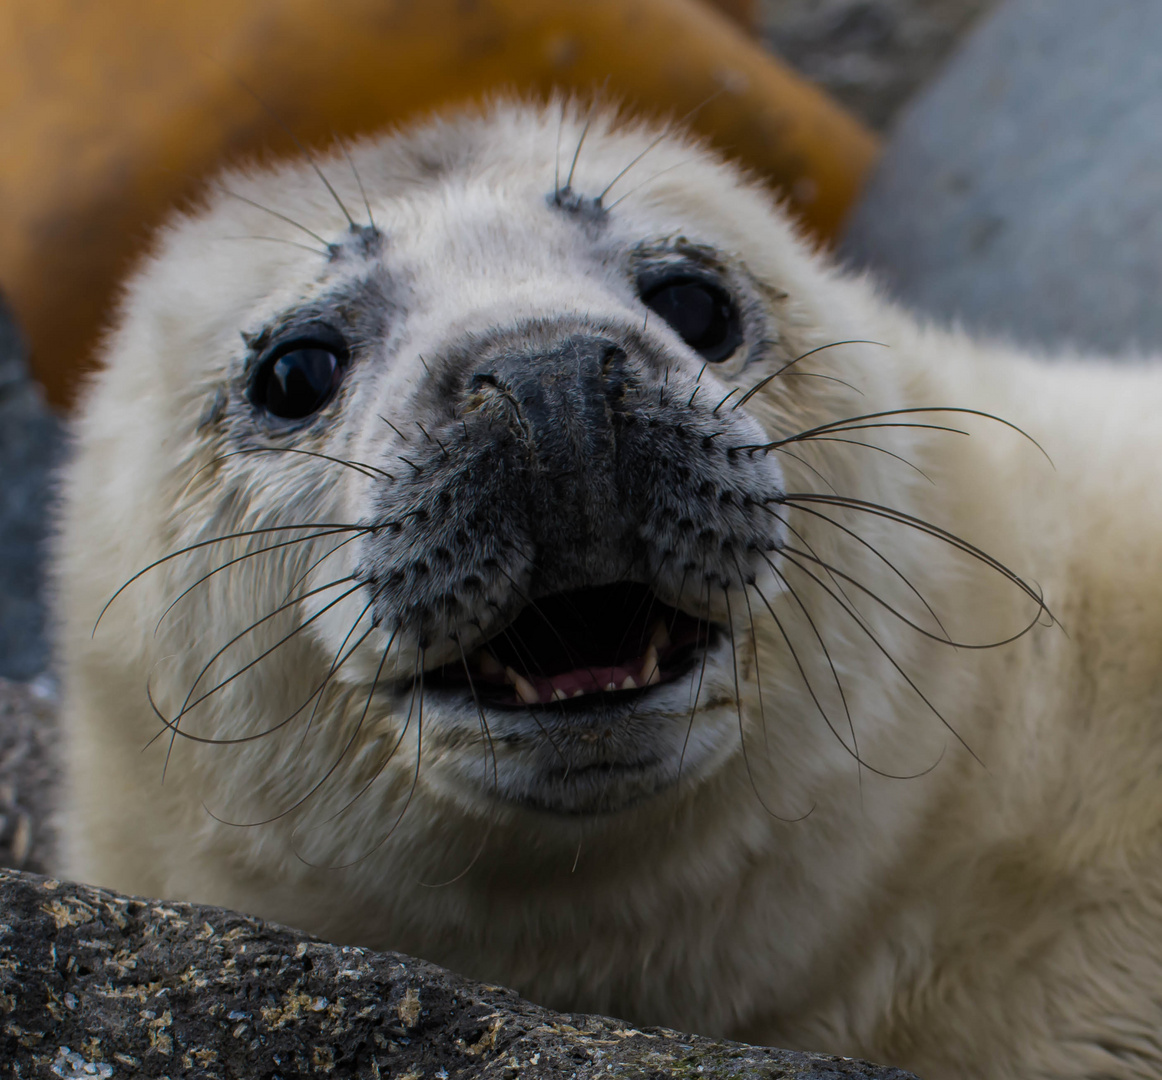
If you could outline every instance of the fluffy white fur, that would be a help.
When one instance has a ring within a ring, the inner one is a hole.
[[[189,701],[244,669],[182,716],[176,739],[157,716],[177,717],[204,664],[235,636],[294,596],[352,573],[360,546],[329,535],[225,564],[291,533],[207,544],[154,566],[103,607],[135,574],[176,550],[249,528],[367,520],[370,476],[310,455],[248,453],[220,418],[242,375],[248,334],[367,271],[368,260],[328,258],[307,248],[344,241],[349,225],[309,163],[232,174],[168,228],[132,280],[76,425],[76,458],[65,473],[55,575],[69,757],[66,874],[131,892],[221,904],[303,927],[332,940],[409,951],[555,1006],[752,1041],[863,1056],[912,1069],[927,1078],[1162,1077],[1162,369],[1148,362],[1045,361],[920,325],[804,243],[765,192],[681,137],[665,136],[607,194],[608,219],[594,227],[545,203],[582,137],[583,113],[507,106],[356,146],[351,157],[384,243],[376,256],[397,286],[384,342],[299,446],[388,469],[385,417],[405,431],[411,394],[429,376],[423,362],[474,331],[544,316],[633,321],[690,377],[700,361],[636,296],[625,272],[625,252],[678,237],[712,248],[758,283],[773,335],[761,361],[706,369],[702,394],[747,388],[802,352],[840,341],[787,369],[744,407],[773,439],[847,417],[927,405],[984,411],[1019,426],[1047,452],[998,422],[961,413],[918,413],[894,421],[957,428],[879,427],[796,444],[775,456],[789,492],[842,494],[889,506],[965,538],[1042,590],[1049,611],[1029,633],[994,649],[951,648],[1009,637],[1039,617],[1036,603],[999,572],[904,523],[815,503],[785,506],[788,542],[831,563],[835,574],[776,555],[781,572],[733,603],[740,701],[728,648],[712,655],[692,724],[685,681],[648,737],[675,769],[690,724],[680,781],[616,814],[563,816],[526,809],[502,797],[533,766],[498,738],[490,749],[475,713],[444,715],[434,702],[404,727],[409,697],[369,691],[387,636],[375,629],[329,683],[318,709],[250,742],[294,712],[327,674],[366,600],[323,590],[259,625],[215,661]],[[572,189],[594,196],[653,141],[654,131],[598,114],[578,153]],[[348,159],[336,153],[321,165],[356,218],[368,216]],[[380,687],[413,672],[415,652],[402,646],[389,654]],[[312,614],[318,618],[248,668]],[[876,596],[933,636],[901,622]]]

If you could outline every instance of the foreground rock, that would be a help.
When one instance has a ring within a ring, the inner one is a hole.
[[[550,1013],[503,989],[470,982],[429,964],[395,954],[328,945],[297,932],[215,908],[140,900],[21,872],[0,870],[0,1059],[19,1077],[128,1077],[285,1078],[304,1076],[432,1078],[495,1076],[503,1080],[570,1077],[694,1078],[756,1077],[765,1080],[864,1078],[907,1080],[909,1074],[839,1058],[713,1042],[661,1029],[637,1030],[612,1019]]]

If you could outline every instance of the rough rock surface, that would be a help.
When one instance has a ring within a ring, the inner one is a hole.
[[[325,944],[301,933],[214,908],[141,900],[15,871],[0,871],[0,1058],[16,1077],[90,1077],[289,1078],[302,1076],[434,1078],[496,1077],[500,1080],[599,1077],[788,1080],[907,1080],[910,1074],[840,1058],[714,1042],[662,1029],[637,1030],[612,1019],[550,1013],[501,988],[469,982],[424,962],[393,954]]]

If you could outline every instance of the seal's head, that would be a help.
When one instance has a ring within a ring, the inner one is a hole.
[[[680,813],[708,836],[730,805],[729,842],[768,835],[771,817],[798,818],[829,799],[858,801],[858,759],[925,767],[944,744],[893,722],[923,636],[886,650],[868,647],[883,616],[857,589],[907,607],[924,537],[885,564],[879,534],[900,521],[865,512],[857,533],[834,507],[811,507],[803,493],[845,491],[878,506],[929,480],[900,462],[915,432],[844,428],[850,419],[898,404],[900,376],[879,348],[866,344],[866,296],[812,254],[764,192],[684,137],[568,108],[501,107],[311,161],[223,177],[200,210],[175,220],[130,286],[79,424],[80,456],[68,475],[58,583],[65,607],[65,657],[80,791],[91,755],[107,755],[131,810],[82,793],[76,811],[89,835],[74,871],[140,891],[216,899],[319,928],[330,924],[287,900],[304,868],[355,864],[351,906],[383,901],[383,882],[405,864],[415,876],[438,880],[488,850],[488,868],[549,862],[570,872],[581,836],[633,862]],[[139,803],[158,817],[135,855],[114,835]],[[358,914],[341,922],[344,937],[428,947],[395,932],[411,924],[396,911],[390,935],[365,933]]]

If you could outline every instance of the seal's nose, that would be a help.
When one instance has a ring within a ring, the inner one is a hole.
[[[613,564],[631,522],[618,480],[618,426],[613,417],[626,394],[629,367],[625,350],[608,337],[576,333],[539,345],[503,348],[477,365],[468,378],[468,393],[493,400],[493,407],[507,417],[509,433],[523,446],[524,476],[512,480],[525,493],[534,537],[550,565],[571,568],[580,558]]]
[[[497,392],[509,405],[522,433],[542,468],[552,473],[566,473],[578,468],[599,468],[615,448],[611,411],[624,392],[626,352],[616,343],[605,337],[573,334],[544,348],[507,351],[494,356],[472,373],[468,385],[476,393]]]

